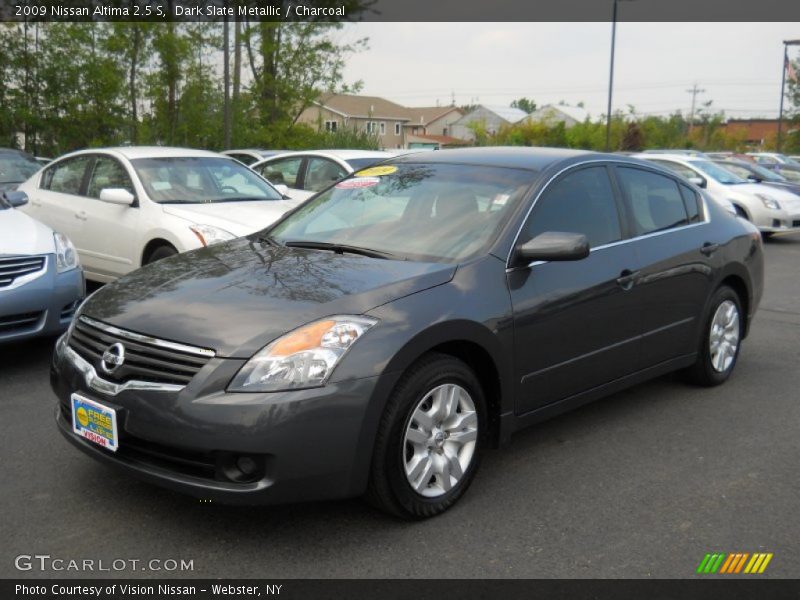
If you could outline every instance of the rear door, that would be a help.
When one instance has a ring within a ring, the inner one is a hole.
[[[722,252],[719,248],[720,241],[713,238],[702,200],[696,192],[675,178],[639,167],[618,165],[614,170],[626,204],[630,230],[634,238],[629,245],[635,250],[640,266],[637,283],[643,338],[641,359],[644,367],[652,366],[695,351],[699,322],[711,290],[713,266],[722,260]]]
[[[88,169],[94,160],[88,155],[80,155],[55,162],[43,171],[39,183],[39,187],[32,194],[26,212],[55,230],[68,236],[77,247],[82,263],[85,258],[84,252],[86,247],[85,210],[85,198],[83,197]]]
[[[518,242],[524,242],[546,231],[584,233],[590,241],[591,253],[586,259],[569,262],[538,262],[526,267],[509,270],[508,281],[514,312],[515,350],[515,370],[519,384],[517,412],[523,413],[605,384],[637,369],[641,328],[640,311],[632,276],[639,268],[636,256],[625,242],[627,234],[622,204],[612,185],[609,168],[603,163],[568,170],[548,186],[539,198],[521,231]]]

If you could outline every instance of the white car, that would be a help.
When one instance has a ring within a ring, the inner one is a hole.
[[[303,201],[357,170],[363,169],[397,155],[391,152],[359,150],[325,150],[323,151],[308,151],[288,152],[254,163],[249,167],[274,184],[282,184],[288,187],[288,195],[293,199]]]
[[[763,233],[768,235],[776,232],[800,230],[800,197],[790,192],[751,182],[723,168],[707,158],[676,155],[667,155],[641,154],[636,157],[658,164],[679,174],[705,191],[712,198],[723,205],[727,203],[732,204],[736,213],[740,216],[752,222]]]
[[[753,157],[757,163],[770,167],[786,165],[795,168],[800,168],[800,163],[792,157],[780,153],[760,152],[751,152],[746,155]]]
[[[233,149],[222,151],[221,154],[228,156],[237,160],[248,166],[265,159],[286,152],[286,150],[245,149]]]
[[[265,180],[236,160],[208,151],[158,147],[122,147],[74,152],[56,160],[17,188],[27,194],[29,202],[22,210],[56,230],[67,235],[77,247],[87,278],[106,283],[141,266],[168,256],[252,233],[266,227],[297,204]]]

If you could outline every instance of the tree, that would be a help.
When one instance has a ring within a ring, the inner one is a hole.
[[[620,149],[624,151],[633,151],[638,152],[644,149],[644,138],[641,127],[635,121],[628,124],[625,130]]]
[[[529,114],[535,111],[537,106],[534,100],[524,97],[517,99],[513,100],[510,105],[512,108],[516,108],[520,109]]]

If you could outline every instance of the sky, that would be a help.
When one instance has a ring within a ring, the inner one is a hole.
[[[611,31],[611,23],[360,23],[347,25],[337,34],[343,42],[368,36],[370,49],[348,57],[345,70],[346,82],[363,81],[362,94],[380,96],[406,106],[448,105],[454,96],[456,104],[484,103],[508,105],[514,98],[528,97],[540,105],[562,101],[574,105],[581,101],[594,119],[606,113]],[[697,106],[712,100],[711,109],[723,110],[729,118],[778,117],[784,39],[800,39],[800,23],[644,23],[618,22],[613,107],[627,111],[632,104],[639,115],[667,115],[679,109],[688,114],[693,96],[688,91],[696,84],[704,92],[697,94]],[[792,59],[800,59],[800,46],[789,50]]]

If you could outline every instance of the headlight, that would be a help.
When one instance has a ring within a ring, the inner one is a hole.
[[[781,207],[778,201],[767,195],[763,194],[756,193],[755,195],[760,199],[766,208],[780,211]]]
[[[247,392],[269,392],[321,386],[325,384],[333,370],[349,348],[378,321],[370,317],[344,315],[331,317],[308,324],[277,339],[255,354],[241,369],[230,384],[228,391]]]
[[[54,232],[54,239],[57,267],[57,272],[61,273],[78,267],[80,263],[76,249],[70,240],[66,235],[60,233]]]
[[[193,225],[189,227],[198,238],[203,246],[208,246],[233,239],[235,239],[235,235],[227,231],[217,227],[209,225]]]

